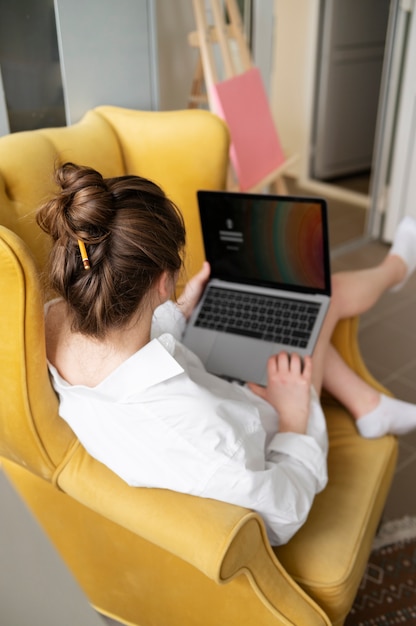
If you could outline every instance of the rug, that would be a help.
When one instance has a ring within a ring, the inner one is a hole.
[[[345,626],[391,626],[399,624],[416,624],[416,517],[406,517],[405,518],[384,523],[375,539],[367,567],[352,609],[345,622]]]

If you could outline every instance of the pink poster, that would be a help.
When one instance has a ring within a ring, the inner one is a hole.
[[[231,137],[230,158],[236,173],[240,189],[245,191],[254,186],[284,163],[285,160],[260,73],[258,68],[251,68],[250,70],[214,85],[212,94],[216,113],[226,122],[229,128]]]

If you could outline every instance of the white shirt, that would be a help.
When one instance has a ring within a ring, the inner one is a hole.
[[[54,387],[60,398],[60,415],[66,421],[90,454],[117,474],[131,486],[164,488],[228,502],[256,510],[264,519],[272,545],[286,543],[306,520],[315,494],[325,487],[327,480],[327,437],[324,417],[317,396],[313,393],[308,431],[305,435],[278,432],[278,417],[272,406],[243,386],[225,381],[208,373],[198,358],[177,340],[186,323],[175,305],[169,302],[157,309],[153,321],[151,341],[122,364],[97,386],[70,385],[60,376],[55,367],[49,364]]]

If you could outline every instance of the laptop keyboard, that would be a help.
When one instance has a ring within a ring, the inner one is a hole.
[[[319,311],[319,305],[310,302],[244,292],[215,287],[210,287],[203,305],[195,323],[198,327],[227,332],[260,339],[293,347],[305,348],[307,344],[317,316]]]

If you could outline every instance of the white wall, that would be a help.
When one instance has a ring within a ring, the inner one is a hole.
[[[272,75],[274,63],[274,55],[275,19],[275,0],[253,0],[252,9],[253,17],[252,48],[252,52],[255,63],[260,70],[267,93],[270,97],[272,81]]]
[[[69,124],[78,121],[85,111],[99,104],[111,104],[148,109],[179,109],[188,107],[188,100],[197,59],[197,50],[190,47],[188,40],[189,33],[195,30],[195,19],[191,0],[88,0],[87,4],[82,0],[55,0],[59,44],[62,64],[61,70],[65,85],[66,115]],[[254,58],[262,73],[266,87],[270,92],[273,62],[274,16],[274,4],[281,0],[253,0],[253,8],[255,27],[253,36]],[[0,81],[0,134],[9,132],[6,109]]]
[[[158,95],[154,11],[153,0],[67,0],[55,0],[55,10],[67,124],[78,122],[87,110],[101,104],[106,104],[145,109],[158,108]]]
[[[291,173],[301,178],[306,177],[309,169],[308,165],[314,100],[314,88],[320,0],[275,0],[275,52],[272,85],[270,97],[274,117],[285,153],[287,157],[297,154],[299,157]]]
[[[176,109],[187,108],[190,91],[198,53],[188,45],[188,34],[195,29],[195,24],[191,0],[156,0],[157,44],[159,83],[159,103],[160,109]]]

